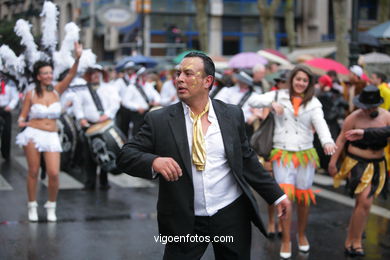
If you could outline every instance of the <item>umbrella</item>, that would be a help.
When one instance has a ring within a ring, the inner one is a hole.
[[[260,55],[265,58],[269,61],[277,63],[283,65],[291,63],[288,61],[286,56],[279,52],[275,50],[271,49],[265,49],[257,52]]]
[[[368,53],[360,56],[359,59],[359,63],[362,64],[390,64],[390,56],[386,54],[375,52],[371,52],[373,53]]]
[[[222,56],[214,55],[209,55],[209,56],[213,61],[215,65],[215,68],[218,69],[224,69],[228,68],[228,59]]]
[[[347,75],[349,74],[349,70],[342,64],[338,62],[331,59],[323,58],[316,58],[308,61],[306,61],[303,63],[310,67],[313,71],[314,72],[322,75],[323,74],[330,70],[335,70],[338,74]]]
[[[118,61],[116,66],[116,70],[121,70],[125,65],[127,63],[130,61],[131,61],[138,65],[141,65],[147,68],[152,68],[156,66],[157,65],[157,61],[150,57],[145,56],[141,55],[138,55],[134,56],[127,56]]]
[[[173,57],[173,61],[175,64],[179,64],[186,55],[191,52],[199,52],[205,54],[204,52],[197,50],[187,50],[179,54],[174,58]]]
[[[232,68],[252,68],[256,65],[259,64],[263,64],[264,66],[268,62],[265,58],[258,54],[253,52],[244,52],[235,55],[230,59],[228,65]]]
[[[377,38],[390,38],[390,21],[387,21],[387,22],[380,24],[374,27],[367,31],[368,34]]]

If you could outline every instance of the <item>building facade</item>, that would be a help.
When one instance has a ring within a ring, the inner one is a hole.
[[[61,40],[64,36],[64,25],[70,21],[76,22],[82,29],[82,40],[86,48],[92,48],[101,60],[115,60],[121,56],[137,52],[153,56],[160,56],[173,55],[183,49],[199,49],[198,34],[195,21],[196,9],[193,0],[55,0],[60,10],[59,25],[59,35]],[[262,48],[262,32],[257,4],[257,0],[211,0],[208,6],[209,30],[209,51],[211,55],[232,55],[245,51],[256,51]],[[297,46],[307,46],[334,39],[332,0],[295,0],[294,5],[296,40]],[[34,33],[39,34],[39,16],[44,0],[32,0],[20,1],[0,0],[0,20],[10,20],[20,16],[27,18],[33,25]],[[359,30],[366,30],[377,24],[378,10],[378,0],[359,0]],[[282,48],[287,45],[286,32],[284,26],[284,10],[285,0],[282,0],[280,6],[275,14],[277,48]],[[105,18],[112,19],[111,23],[105,23],[102,19],[108,12],[107,6],[117,6],[117,10],[111,10],[111,16]],[[113,23],[121,18],[125,15],[132,22],[125,25]],[[352,0],[347,0],[347,20],[351,21]],[[174,52],[167,53],[167,48],[173,48]],[[170,31],[174,28],[175,32]]]

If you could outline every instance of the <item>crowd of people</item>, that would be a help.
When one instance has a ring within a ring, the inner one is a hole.
[[[23,147],[28,164],[27,184],[28,196],[28,220],[38,221],[36,191],[40,166],[44,166],[49,180],[47,208],[47,221],[57,221],[55,212],[61,158],[69,166],[80,167],[83,173],[86,192],[96,190],[98,177],[101,191],[110,189],[107,174],[124,172],[139,177],[151,179],[160,176],[159,215],[159,228],[168,234],[197,233],[207,234],[225,228],[226,220],[231,214],[244,221],[229,233],[240,237],[242,242],[230,248],[223,245],[217,250],[221,257],[237,254],[248,255],[250,243],[249,220],[253,221],[263,233],[274,239],[277,233],[281,238],[280,256],[286,259],[291,257],[292,208],[288,201],[295,201],[298,220],[297,235],[298,247],[301,252],[310,251],[310,242],[306,234],[310,205],[316,203],[315,194],[311,189],[316,171],[328,171],[337,185],[347,177],[349,194],[356,199],[345,242],[345,251],[349,256],[364,255],[362,236],[369,211],[375,196],[387,193],[387,170],[388,150],[386,138],[362,138],[363,132],[350,130],[390,126],[390,87],[384,74],[376,71],[367,77],[360,65],[351,66],[349,80],[340,81],[335,71],[329,71],[324,75],[315,75],[306,65],[297,65],[291,69],[279,69],[277,64],[267,65],[258,64],[253,69],[230,69],[215,71],[214,65],[208,56],[198,53],[189,53],[179,65],[168,71],[154,71],[130,60],[118,70],[109,70],[97,64],[90,65],[81,75],[76,69],[83,49],[76,43],[74,65],[58,79],[54,78],[52,64],[38,61],[34,67],[34,86],[19,94],[15,82],[1,72],[0,110],[1,152],[5,161],[10,159],[12,111],[21,102],[18,124],[22,131],[16,136],[16,143]],[[273,148],[269,158],[258,158],[249,146],[250,138],[269,113],[275,118]],[[164,256],[170,259],[204,254],[204,245],[184,246],[177,244],[168,244]],[[265,228],[257,215],[258,209],[247,183],[270,204],[268,224]],[[175,212],[187,216],[181,226],[161,216],[170,209],[173,198],[178,208]],[[222,222],[214,231],[201,228],[211,221]],[[58,122],[76,131],[59,131]],[[274,208],[278,204],[280,220],[276,225]],[[71,142],[71,151],[65,149],[65,139]],[[225,118],[223,113],[229,113],[232,119]],[[59,154],[68,152],[68,157]],[[218,172],[217,177],[209,176]]]

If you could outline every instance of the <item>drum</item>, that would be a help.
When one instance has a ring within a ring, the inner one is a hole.
[[[109,172],[113,174],[118,174],[122,173],[116,169],[116,159],[120,151],[126,140],[125,136],[115,124],[112,120],[107,120],[107,121],[100,123],[94,125],[87,129],[86,134],[91,152],[96,163],[105,171]]]
[[[72,117],[65,113],[63,113],[57,121],[58,132],[63,151],[61,154],[61,167],[60,165],[61,170],[67,171],[72,164],[75,154],[76,147],[77,143],[77,131],[74,120]]]

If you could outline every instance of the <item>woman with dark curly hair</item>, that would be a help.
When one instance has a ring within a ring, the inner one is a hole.
[[[26,157],[28,165],[27,187],[28,199],[28,217],[30,221],[38,221],[37,209],[36,192],[41,153],[43,153],[46,166],[46,172],[49,178],[48,185],[48,200],[45,205],[48,221],[56,221],[57,219],[55,212],[59,181],[60,153],[62,149],[58,133],[56,121],[61,116],[61,105],[59,99],[60,94],[64,92],[72,80],[76,75],[80,57],[82,53],[82,46],[75,42],[75,61],[68,74],[64,79],[53,86],[53,68],[50,63],[43,61],[38,61],[34,66],[33,75],[35,83],[35,88],[26,94],[18,121],[18,126],[25,129],[16,137],[16,143],[23,147]]]

